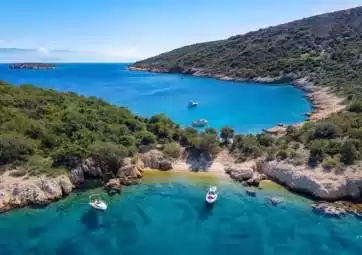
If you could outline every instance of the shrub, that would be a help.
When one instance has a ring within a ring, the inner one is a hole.
[[[322,160],[324,156],[324,151],[326,146],[326,142],[322,140],[315,140],[311,142],[309,146],[310,152],[310,161],[313,162],[318,162]]]
[[[337,167],[338,163],[336,160],[330,157],[329,157],[325,159],[324,159],[322,163],[322,167],[327,170],[330,170],[336,167]]]
[[[268,147],[272,145],[273,145],[274,140],[272,136],[268,134],[262,133],[264,134],[261,134],[257,135],[257,137],[259,144],[263,146]]]
[[[347,165],[352,164],[355,160],[359,158],[359,154],[355,146],[352,141],[348,140],[347,140],[343,142],[340,151],[341,157],[340,161]]]
[[[202,133],[197,139],[196,141],[195,148],[201,152],[205,152],[211,154],[212,156],[216,155],[219,151],[219,145],[218,140],[216,135],[208,133]]]
[[[317,125],[315,130],[313,134],[313,139],[329,139],[336,138],[341,132],[340,128],[336,125],[334,123],[326,122],[322,122]]]
[[[0,164],[6,164],[13,163],[16,161],[20,161],[24,160],[30,155],[34,152],[34,144],[28,139],[24,136],[19,134],[2,134],[4,135],[0,135]]]
[[[229,143],[230,139],[232,139],[234,136],[234,130],[230,127],[226,126],[221,129],[220,136],[223,140],[223,141],[225,144]]]
[[[276,156],[279,160],[283,160],[287,158],[288,156],[288,152],[285,150],[282,150],[278,151],[278,152]]]
[[[142,131],[137,134],[138,142],[139,145],[145,145],[147,146],[155,143],[156,142],[156,138],[154,134],[150,132],[146,131]]]
[[[351,112],[361,113],[362,111],[362,101],[356,101],[349,105],[348,110]]]
[[[115,144],[110,142],[96,142],[90,146],[89,151],[90,151],[90,155],[99,165],[102,169],[103,171],[116,173],[123,159],[124,158],[128,156],[128,152],[126,148],[124,146]]]
[[[172,142],[173,143],[165,144],[165,145],[163,150],[166,156],[170,157],[171,158],[175,158],[175,159],[180,157],[181,153],[181,149],[178,143]]]

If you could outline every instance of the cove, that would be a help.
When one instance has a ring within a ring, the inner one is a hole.
[[[362,247],[362,231],[361,222],[354,218],[333,219],[314,214],[307,202],[298,200],[277,191],[259,192],[255,198],[248,197],[242,187],[231,182],[206,179],[198,179],[177,175],[175,176],[145,178],[140,185],[126,187],[121,196],[105,197],[110,208],[105,212],[92,211],[88,205],[88,194],[102,191],[96,190],[73,194],[68,198],[52,204],[45,208],[39,209],[24,208],[0,215],[0,250],[2,255],[13,254],[64,254],[68,255],[79,254],[131,254],[136,255],[157,254],[161,255],[172,254],[207,255],[220,254],[267,254],[271,255],[296,254],[360,254]],[[204,198],[209,182],[218,182],[220,193],[219,199],[213,208],[205,208]],[[276,195],[284,197],[284,202],[281,206],[275,207],[265,203],[265,196]]]
[[[160,113],[164,113],[177,123],[183,126],[190,126],[193,120],[203,118],[209,120],[209,126],[218,129],[228,125],[234,128],[238,133],[256,133],[265,128],[269,128],[279,123],[292,124],[305,120],[304,114],[311,111],[311,104],[304,96],[303,92],[287,84],[264,85],[252,83],[224,81],[213,79],[174,74],[164,74],[132,71],[127,69],[128,64],[58,64],[55,70],[9,70],[8,65],[0,64],[0,79],[15,84],[33,84],[45,88],[50,88],[65,92],[70,91],[87,96],[95,96],[113,104],[127,107],[133,112],[142,116],[147,117]],[[188,110],[187,105],[191,99],[199,102],[199,107]]]

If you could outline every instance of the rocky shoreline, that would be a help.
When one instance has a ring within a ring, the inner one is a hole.
[[[130,66],[129,69],[136,71],[145,71],[159,73],[178,73],[202,77],[215,78],[215,79],[231,81],[239,81],[261,83],[271,84],[284,83],[289,83],[300,89],[304,92],[307,99],[311,102],[313,111],[305,114],[307,119],[312,121],[324,119],[333,113],[341,111],[346,107],[343,103],[344,99],[339,97],[332,92],[328,88],[316,86],[309,82],[307,78],[299,78],[292,75],[288,75],[277,77],[257,77],[252,79],[231,77],[223,74],[215,74],[196,68],[182,69],[184,68],[173,68],[169,69],[165,68],[141,67]],[[266,130],[264,131],[278,134],[285,132],[286,127],[280,125]],[[299,126],[303,123],[298,123],[294,126]]]

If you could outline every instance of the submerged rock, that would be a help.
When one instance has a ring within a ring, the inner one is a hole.
[[[313,210],[318,213],[329,216],[338,217],[345,215],[347,212],[344,208],[338,207],[330,203],[324,202],[317,202],[312,205]]]
[[[112,195],[116,193],[120,193],[122,189],[122,185],[120,179],[118,178],[113,178],[115,179],[111,179],[106,183],[105,188],[106,192],[107,191],[109,195]]]

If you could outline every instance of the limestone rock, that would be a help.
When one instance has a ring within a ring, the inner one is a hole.
[[[82,169],[84,174],[91,177],[101,177],[103,174],[101,169],[95,161],[91,158],[88,158],[84,160],[81,166]]]
[[[81,166],[77,166],[76,168],[71,169],[69,176],[71,181],[75,186],[79,186],[80,185],[85,181],[84,174],[83,170]]]
[[[65,175],[62,175],[58,177],[57,176],[57,180],[62,190],[63,195],[68,195],[73,189],[73,185],[69,177]]]
[[[239,182],[248,180],[253,177],[254,173],[254,171],[250,168],[244,167],[246,166],[241,166],[237,164],[233,164],[229,166],[228,165],[225,169],[225,172],[230,175],[231,178]]]
[[[345,209],[338,207],[337,207],[332,204],[324,202],[317,202],[313,204],[312,207],[315,212],[323,214],[328,216],[339,217],[344,215],[347,213]]]
[[[121,182],[119,178],[113,178],[115,179],[110,179],[105,186],[106,191],[107,189],[108,194],[112,195],[116,193],[120,193],[122,188],[122,186]]]
[[[144,167],[154,169],[165,170],[163,171],[171,170],[172,168],[172,162],[164,156],[164,154],[160,151],[156,150],[152,150],[140,155],[140,159],[143,161],[144,165]]]
[[[120,178],[126,178],[124,177],[131,178],[141,178],[142,176],[142,174],[136,164],[133,164],[131,159],[129,158],[125,158],[123,161],[122,165],[118,170],[116,176]]]
[[[338,176],[332,173],[318,173],[314,170],[309,170],[302,166],[295,166],[284,162],[270,161],[268,162],[263,162],[261,167],[263,172],[269,177],[286,186],[293,190],[305,193],[320,199],[330,200],[334,200],[348,196],[355,196],[359,193],[358,188],[362,183],[355,181],[347,181],[346,176]]]

